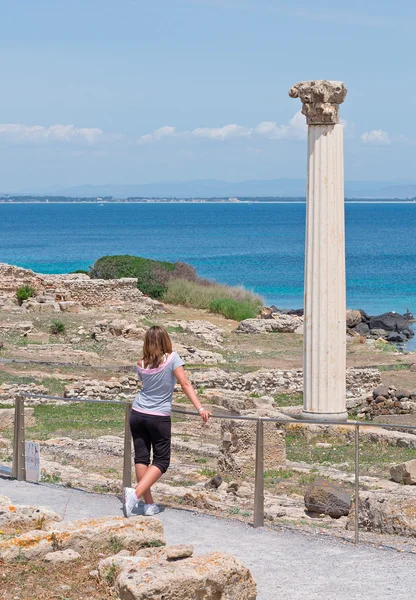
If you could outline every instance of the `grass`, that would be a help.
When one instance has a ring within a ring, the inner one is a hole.
[[[381,338],[380,338],[378,339],[377,339],[374,345],[374,347],[382,352],[389,353],[396,353],[398,352],[397,347],[392,344]]]
[[[124,545],[122,539],[114,535],[110,537],[109,544],[109,548],[112,553],[116,554],[122,550],[124,549]]]
[[[49,329],[51,334],[58,335],[65,333],[66,327],[64,323],[60,320],[56,319],[51,324]]]
[[[342,465],[342,470],[353,473],[355,462],[355,451],[353,441],[346,436],[332,436],[327,434],[305,435],[299,432],[287,432],[286,439],[287,460],[334,467]],[[389,469],[391,465],[407,461],[416,458],[416,449],[393,446],[381,441],[375,442],[361,440],[360,445],[360,467],[362,473],[375,475],[389,478]],[[331,442],[331,448],[316,447],[317,442]]]
[[[159,540],[152,540],[147,542],[146,542],[140,547],[145,548],[149,548],[162,547],[165,545],[163,541]]]
[[[293,470],[287,469],[280,469],[276,470],[272,469],[274,470],[266,470],[264,473],[264,478],[267,479],[271,478],[274,479],[281,480],[288,479],[294,476],[295,472]]]
[[[163,297],[163,301],[172,304],[185,306],[194,308],[207,309],[225,316],[237,320],[256,316],[263,305],[261,298],[241,287],[233,287],[214,283],[206,285],[182,279],[172,279],[168,282],[166,291]]]
[[[409,363],[405,364],[401,364],[385,365],[380,365],[377,367],[379,371],[391,371],[391,370],[395,371],[410,370],[410,369],[412,365]]]
[[[211,477],[209,478],[215,477],[215,476],[217,473],[218,472],[212,469],[204,468],[197,472],[201,475],[205,477]]]
[[[120,435],[124,428],[124,403],[120,403],[120,406],[114,405],[82,403],[72,403],[70,404],[60,405],[42,404],[34,407],[35,426],[27,427],[27,439],[45,439],[62,436],[76,438],[95,437],[106,435]]]
[[[274,399],[277,406],[299,406],[303,404],[303,393],[295,394],[288,394],[285,393],[274,396]]]

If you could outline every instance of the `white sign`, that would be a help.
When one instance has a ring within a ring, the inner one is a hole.
[[[38,483],[40,479],[40,447],[38,442],[26,442],[25,447],[26,458],[25,462],[26,472],[26,481],[31,482]]]

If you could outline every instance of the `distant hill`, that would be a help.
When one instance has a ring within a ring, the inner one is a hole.
[[[251,180],[236,182],[230,182],[212,179],[188,181],[166,181],[144,184],[113,184],[83,185],[74,187],[49,189],[41,191],[35,191],[37,195],[49,194],[53,196],[86,197],[97,197],[112,196],[116,198],[138,197],[181,198],[210,198],[247,197],[306,197],[305,181],[301,179],[280,178],[268,180]],[[345,194],[347,198],[374,199],[404,199],[416,197],[416,183],[400,182],[349,181],[345,182]]]

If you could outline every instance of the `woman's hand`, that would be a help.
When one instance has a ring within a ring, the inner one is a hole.
[[[207,423],[208,421],[210,416],[212,416],[212,413],[207,410],[203,409],[199,412],[199,413],[204,423]]]

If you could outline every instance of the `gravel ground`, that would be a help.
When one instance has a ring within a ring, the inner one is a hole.
[[[160,516],[164,524],[167,543],[194,543],[196,553],[219,551],[231,553],[250,569],[258,584],[258,600],[320,600],[374,600],[409,600],[415,597],[414,582],[415,556],[394,551],[350,544],[328,538],[289,531],[277,531],[266,528],[254,529],[244,523],[197,514],[183,510],[166,509]],[[0,478],[0,493],[10,497],[14,503],[29,504],[49,507],[64,516],[65,520],[112,515],[121,515],[121,503],[116,497],[89,493],[45,484],[37,485]]]

